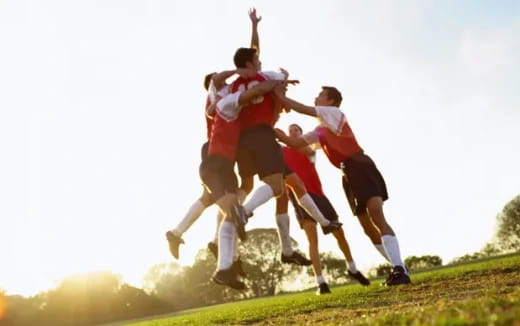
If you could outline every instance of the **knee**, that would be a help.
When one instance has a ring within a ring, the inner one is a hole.
[[[285,188],[284,190],[284,186],[283,179],[282,179],[271,182],[270,182],[267,184],[271,187],[273,194],[274,197],[279,197],[284,194]]]

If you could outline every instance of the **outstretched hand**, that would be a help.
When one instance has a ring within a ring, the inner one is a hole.
[[[248,13],[250,18],[251,22],[256,25],[257,24],[261,21],[262,17],[261,16],[257,16],[256,12],[256,8],[251,8]]]

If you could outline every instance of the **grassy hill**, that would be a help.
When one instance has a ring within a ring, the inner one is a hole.
[[[372,285],[368,287],[352,285],[333,287],[332,294],[317,297],[313,291],[309,291],[230,303],[183,311],[168,315],[122,323],[142,326],[191,325],[239,324],[250,325],[281,325],[285,324],[328,325],[509,325],[520,325],[520,254],[461,265],[450,266],[411,275],[414,284],[389,288],[380,286],[381,280],[372,280]]]

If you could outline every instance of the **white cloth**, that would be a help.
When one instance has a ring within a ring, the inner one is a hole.
[[[259,73],[262,74],[266,79],[271,80],[285,80],[286,78],[286,77],[283,73],[274,71],[263,71]]]
[[[320,126],[327,128],[334,133],[339,135],[341,132],[345,123],[345,116],[341,110],[337,107],[331,106],[316,106],[316,111],[317,117],[320,123]]]
[[[230,90],[230,85],[225,85],[218,90],[217,90],[213,80],[211,80],[208,89],[208,95],[211,104],[215,103],[219,98],[222,98],[229,94]]]
[[[232,121],[237,119],[239,115],[242,108],[239,104],[239,98],[242,93],[240,90],[234,93],[228,94],[220,99],[217,103],[216,108],[219,115],[226,121]]]

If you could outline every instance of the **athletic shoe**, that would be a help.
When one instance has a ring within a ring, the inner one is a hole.
[[[166,232],[166,237],[169,244],[169,249],[174,258],[177,259],[179,258],[179,248],[180,244],[184,244],[184,240],[180,237],[176,235],[171,231],[167,231],[169,232]]]
[[[245,229],[245,224],[247,223],[247,219],[246,214],[243,207],[242,206],[237,204],[238,205],[233,205],[232,209],[231,210],[231,215],[234,223],[236,227],[237,234],[239,238],[241,241],[245,241],[247,237]]]
[[[207,246],[208,250],[212,253],[216,260],[218,260],[218,245],[212,242],[208,242]]]
[[[319,295],[330,294],[331,292],[329,288],[327,283],[321,283],[318,288],[316,292],[316,295]]]
[[[393,270],[392,272],[384,283],[384,285],[388,286],[392,286],[404,284],[410,284],[411,282],[410,276],[406,274],[404,268],[401,266],[394,266]]]
[[[366,286],[370,285],[370,281],[360,272],[358,271],[355,273],[350,272],[352,271],[347,270],[349,277],[357,281],[361,284],[365,286]]]
[[[237,274],[233,268],[228,268],[230,269],[223,270],[219,270],[214,274],[212,278],[215,283],[228,286],[234,289],[241,290],[245,289],[245,284],[239,280],[238,281]]]
[[[308,266],[312,264],[311,260],[307,259],[307,258],[297,251],[293,251],[293,253],[289,256],[287,256],[283,254],[281,254],[281,261],[284,263],[288,263],[303,266]]]
[[[242,262],[240,258],[237,259],[237,260],[233,262],[232,267],[232,268],[239,276],[244,277],[246,276],[246,274],[243,268]]]
[[[328,234],[334,231],[335,230],[340,229],[342,225],[342,223],[335,221],[331,222],[327,226],[323,227],[322,228],[324,234]]]

